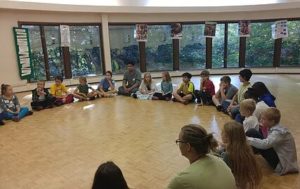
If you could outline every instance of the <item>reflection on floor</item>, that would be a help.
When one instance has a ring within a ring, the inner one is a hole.
[[[4,126],[0,128],[0,189],[39,189],[43,188],[48,189],[83,189],[90,188],[95,170],[100,163],[109,160],[113,160],[121,167],[130,186],[136,189],[142,189],[165,188],[171,178],[178,172],[188,165],[188,161],[180,155],[179,150],[174,141],[178,138],[178,132],[183,125],[190,123],[201,124],[218,138],[223,124],[230,119],[225,115],[216,111],[214,107],[190,105],[185,106],[177,103],[153,101],[141,101],[131,98],[119,96],[115,98],[103,99],[87,102],[79,102],[64,106],[35,113],[33,116],[26,118],[18,123],[9,122]],[[282,121],[293,133],[297,144],[298,156],[300,158],[300,128],[298,124],[300,120],[298,111],[300,106],[299,96],[300,92],[300,75],[258,75],[253,77],[252,82],[259,81],[265,82],[277,99],[277,104],[283,115]],[[274,175],[262,158],[257,157],[264,171],[263,188],[268,189],[274,188],[279,189],[300,188],[300,175],[290,175],[282,177]],[[29,104],[30,97],[27,93],[19,94],[23,104]],[[239,85],[238,76],[232,76],[233,84]],[[212,79],[217,87],[220,77],[213,76]],[[194,77],[195,86],[199,88],[199,77]],[[181,78],[175,78],[173,83],[178,83]]]

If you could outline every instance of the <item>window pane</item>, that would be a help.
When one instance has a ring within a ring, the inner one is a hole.
[[[272,66],[273,64],[274,44],[274,40],[272,39],[272,35],[271,26],[274,22],[265,22],[263,23],[251,23],[251,30],[250,37],[247,38],[246,51],[246,66],[249,67],[263,67]]]
[[[136,63],[135,67],[139,68],[139,49],[137,40],[134,37],[135,25],[126,26],[109,26],[109,35],[110,47],[111,55],[112,69],[113,73],[122,73],[124,72],[126,68],[126,64],[128,61],[132,61]]]
[[[220,68],[224,67],[224,34],[225,24],[217,24],[216,27],[216,33],[214,39],[213,37],[212,50],[212,68]]]
[[[236,23],[231,23],[233,24],[228,24],[228,40],[227,57],[227,67],[238,67],[239,65],[239,41],[238,28],[238,24]]]
[[[293,66],[300,65],[300,21],[288,21],[288,38],[283,38],[281,54],[281,65],[288,66]]]
[[[204,24],[196,24],[194,25],[183,25],[182,37],[183,38],[179,40],[180,46],[180,55],[179,59],[180,65],[180,70],[187,70],[200,69],[205,67],[206,51],[206,42],[205,38],[203,34],[204,30]]]
[[[37,80],[46,80],[46,76],[44,60],[44,56],[42,46],[41,38],[40,27],[38,26],[28,25],[24,25],[23,28],[28,28],[29,32],[29,36],[30,42],[31,52],[33,68],[33,76],[32,80],[36,81]]]
[[[44,29],[45,33],[46,47],[47,45],[48,60],[50,72],[50,77],[53,78],[58,75],[63,75],[63,70],[64,70],[61,52],[60,43],[60,33],[59,26],[45,26]]]
[[[70,26],[70,36],[71,40],[70,51],[70,58],[72,73],[72,77],[83,76],[93,76],[97,75],[102,74],[102,60],[100,46],[100,39],[99,34],[100,36],[99,26]]]
[[[170,29],[171,31],[170,25],[148,25],[148,39],[146,43],[146,55],[147,67],[147,71],[171,70],[173,69],[173,53],[172,40],[170,34]]]

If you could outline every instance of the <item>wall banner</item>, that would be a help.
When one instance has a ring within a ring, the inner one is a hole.
[[[16,52],[18,61],[19,73],[21,80],[25,80],[25,79],[29,80],[32,76],[33,75],[32,64],[31,53],[30,48],[29,33],[27,28],[20,28],[14,27],[13,30],[15,42]]]
[[[68,25],[60,25],[60,35],[61,43],[61,47],[70,47],[70,29]]]

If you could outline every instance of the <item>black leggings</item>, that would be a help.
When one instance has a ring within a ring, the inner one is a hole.
[[[31,102],[32,109],[36,110],[37,109],[40,107],[45,108],[50,107],[54,105],[55,98],[51,98],[43,101]]]
[[[195,91],[195,95],[197,99],[197,103],[201,103],[201,102],[206,105],[211,105],[213,104],[212,100],[212,96],[208,93],[203,91],[197,90]]]
[[[277,154],[273,148],[265,149],[267,150],[261,149],[259,149],[252,146],[252,148],[255,154],[261,154],[263,157],[274,170],[277,166],[279,162],[279,159]],[[250,129],[246,132],[246,136],[254,138],[264,139],[264,138],[261,132],[260,132],[255,129]]]

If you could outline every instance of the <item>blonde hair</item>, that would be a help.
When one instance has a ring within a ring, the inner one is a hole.
[[[250,112],[250,114],[253,114],[254,110],[255,112],[256,106],[256,102],[252,99],[247,99],[243,100],[240,104],[240,109],[242,109]]]
[[[80,78],[79,76],[79,81],[85,81],[83,82],[87,83],[87,81],[86,77],[81,76]]]
[[[262,115],[268,119],[268,120],[273,121],[274,121],[275,124],[278,124],[279,123],[281,118],[281,114],[280,110],[276,109],[278,108],[271,107],[269,108],[264,111],[263,111],[261,115]]]
[[[150,73],[151,72],[146,72],[144,75],[143,80],[146,85],[150,85],[152,82],[152,77]],[[149,83],[146,79],[146,76],[150,76],[150,81]]]
[[[226,151],[228,154],[230,167],[235,178],[237,186],[244,189],[254,189],[258,188],[262,179],[262,173],[260,168],[256,160],[252,149],[247,142],[244,129],[242,125],[235,121],[230,121],[225,124],[222,132],[227,140]]]

